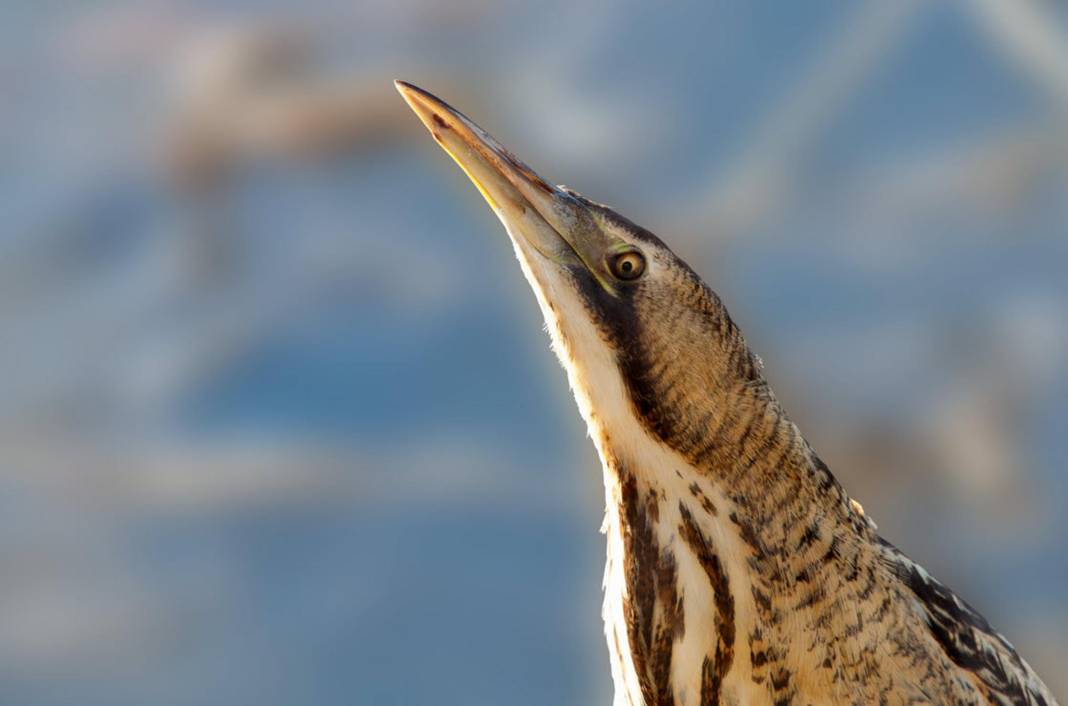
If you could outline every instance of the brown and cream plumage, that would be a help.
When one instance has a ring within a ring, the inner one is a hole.
[[[635,706],[739,704],[1055,704],[1052,695],[1012,647],[977,612],[877,534],[874,524],[848,495],[785,414],[765,380],[759,359],[752,354],[717,296],[661,240],[606,207],[541,179],[465,116],[419,88],[398,81],[398,89],[441,146],[461,165],[503,222],[544,315],[552,340],[603,464],[606,498],[607,557],[604,612],[617,704]]]

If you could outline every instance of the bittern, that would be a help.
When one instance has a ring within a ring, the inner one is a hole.
[[[461,113],[421,88],[399,81],[396,87],[442,148],[461,166],[503,223],[544,316],[552,341],[602,463],[606,495],[607,560],[603,612],[617,706],[740,704],[1055,704],[1053,696],[1012,645],[969,605],[879,535],[859,504],[852,500],[784,412],[765,379],[762,368],[716,294],[655,235],[571,189],[548,183]]]

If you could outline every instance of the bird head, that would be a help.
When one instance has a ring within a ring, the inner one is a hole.
[[[750,352],[717,297],[687,264],[654,235],[603,205],[593,202],[569,188],[550,184],[459,111],[420,88],[398,80],[396,87],[442,148],[460,165],[505,226],[525,275],[537,297],[559,357],[567,370],[580,409],[593,430],[596,421],[616,429],[627,420],[638,420],[647,432],[684,453],[706,436],[705,431],[737,403],[727,404],[725,395],[751,397],[761,379],[758,360]]]

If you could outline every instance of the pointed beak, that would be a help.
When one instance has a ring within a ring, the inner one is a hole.
[[[523,248],[532,247],[545,257],[561,264],[583,264],[595,274],[608,242],[598,227],[588,207],[566,191],[548,183],[467,117],[430,93],[404,81],[394,81],[397,89],[438,143],[462,168],[500,219],[517,245]]]

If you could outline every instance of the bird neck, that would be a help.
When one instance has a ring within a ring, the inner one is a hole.
[[[791,534],[806,523],[833,526],[868,541],[874,528],[858,504],[849,497],[782,408],[760,375],[701,394],[673,400],[671,417],[651,405],[643,411],[635,404],[596,405],[604,413],[587,415],[587,421],[600,452],[609,485],[626,483],[629,477],[641,492],[658,493],[663,501],[694,503],[717,522],[731,525],[751,545],[750,549],[771,555],[789,541]],[[818,550],[807,543],[785,552],[791,559]],[[725,514],[718,511],[717,505],[727,509]]]
[[[793,601],[809,611],[842,568],[842,562],[869,566],[868,526],[780,408],[761,376],[758,363],[728,319],[723,319],[723,351],[691,360],[665,340],[640,347],[623,345],[583,321],[581,314],[550,303],[540,289],[535,288],[556,352],[566,370],[577,403],[603,462],[606,497],[605,531],[607,544],[604,615],[618,704],[670,704],[667,694],[700,694],[702,703],[718,703],[729,694],[741,703],[764,703],[785,663],[816,673],[815,657],[783,623]]]
[[[865,563],[872,529],[768,392],[737,391],[730,420],[719,422],[718,444],[679,450],[654,435],[635,413],[613,413],[609,404],[587,419],[605,469],[607,557],[604,614],[615,680],[635,703],[669,703],[666,694],[701,694],[701,703],[717,703],[728,691],[744,702],[760,703],[782,663],[809,659],[793,633],[782,629],[783,617],[793,606],[810,607],[826,598],[825,587],[840,584],[844,563]]]

